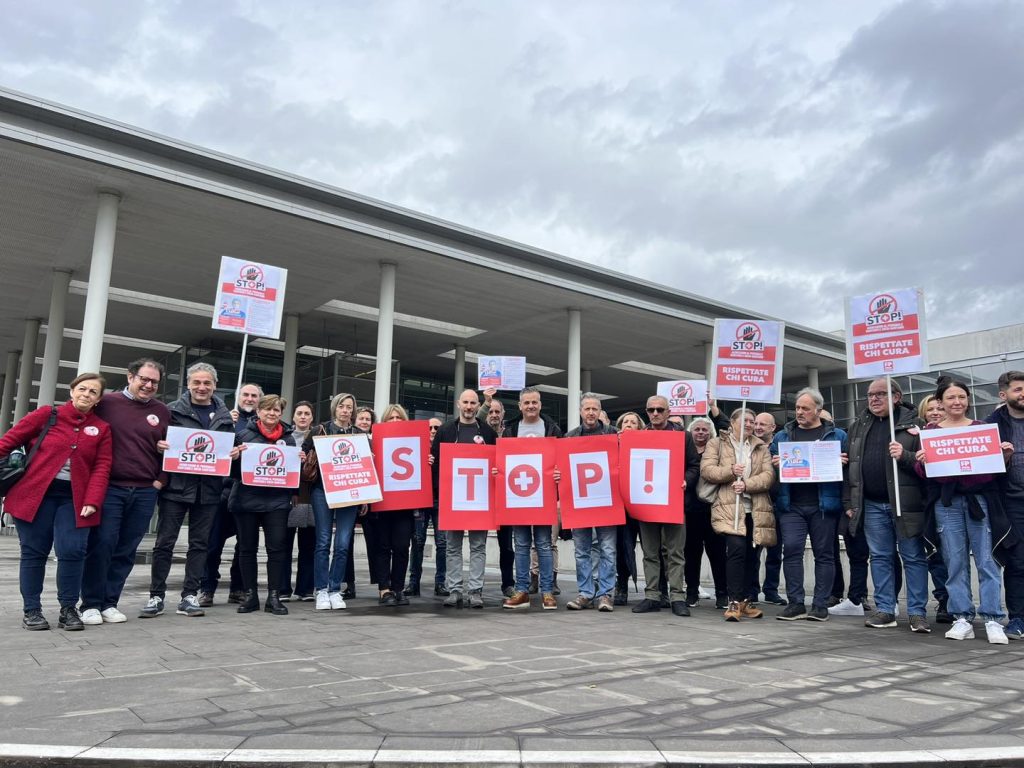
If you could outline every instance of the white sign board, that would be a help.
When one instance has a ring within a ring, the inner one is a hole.
[[[841,457],[841,442],[832,440],[818,441],[779,442],[779,473],[780,481],[786,483],[807,483],[838,482],[843,480]]]
[[[848,298],[846,304],[846,339],[848,378],[859,379],[924,372],[929,370],[923,293],[918,289],[903,289]]]
[[[478,361],[478,389],[483,390],[489,389],[517,391],[525,389],[526,375],[526,358],[513,356],[479,356]]]
[[[212,325],[214,329],[230,331],[263,337],[279,338],[287,276],[286,269],[230,257],[222,256]]]
[[[780,403],[784,338],[784,323],[779,321],[726,319],[716,319],[713,345],[714,353],[712,369],[713,393],[715,398],[720,399],[774,403]]]

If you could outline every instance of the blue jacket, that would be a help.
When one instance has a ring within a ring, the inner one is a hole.
[[[817,483],[818,491],[818,505],[821,512],[832,514],[838,514],[843,510],[842,493],[843,482]],[[796,441],[795,432],[797,425],[795,419],[786,424],[784,428],[775,435],[770,447],[771,456],[778,456],[780,442],[791,442]],[[847,453],[847,435],[845,431],[836,427],[833,422],[823,421],[826,431],[820,440],[831,440],[840,442],[840,452]],[[789,511],[791,484],[785,483],[779,483],[775,504],[777,510]]]

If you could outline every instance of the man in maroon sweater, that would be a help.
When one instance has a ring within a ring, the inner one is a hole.
[[[113,441],[113,462],[100,525],[91,529],[82,588],[82,619],[84,624],[121,623],[128,619],[117,607],[125,582],[134,565],[137,548],[148,529],[156,504],[161,466],[157,443],[165,438],[170,418],[169,409],[155,397],[165,370],[161,364],[149,358],[142,358],[128,365],[127,386],[120,392],[106,394],[96,408],[96,414],[110,425]]]

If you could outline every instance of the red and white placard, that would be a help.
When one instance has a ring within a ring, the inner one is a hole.
[[[641,521],[683,524],[685,519],[683,483],[685,478],[685,432],[672,430],[630,430],[620,434],[619,464],[620,470],[620,492],[626,508],[630,515]]]
[[[1005,472],[1005,464],[1002,453],[998,426],[993,424],[920,430],[921,445],[925,453],[925,473],[929,477],[1000,473]]]
[[[925,305],[922,291],[918,289],[902,289],[885,292],[880,292],[848,298],[846,304],[846,337],[848,378],[859,379],[890,375],[900,375],[929,371],[925,322]]]
[[[503,438],[498,440],[495,453],[495,461],[498,471],[494,478],[495,521],[497,525],[554,525],[558,518],[557,496],[553,474],[556,461],[556,446],[559,441],[555,438]]]
[[[288,270],[269,265],[222,255],[212,324],[213,328],[257,336],[279,338]]]
[[[168,449],[164,452],[162,465],[164,471],[185,474],[226,477],[230,474],[231,464],[230,453],[234,445],[235,432],[225,432],[170,426],[167,431]]]
[[[713,348],[714,354],[712,369],[712,392],[717,399],[776,403],[780,402],[784,337],[784,323],[780,321],[721,319],[715,321]]]
[[[300,448],[293,446],[259,443],[248,443],[245,450],[240,454],[242,484],[250,486],[272,488],[298,488],[300,483]]]
[[[477,444],[445,443],[440,446],[439,495],[439,518],[438,525],[441,530],[494,530],[495,524],[492,503],[492,469],[495,459],[495,447],[491,445]]]
[[[625,524],[625,511],[619,489],[618,463],[619,449],[618,438],[615,434],[557,440],[557,464],[560,470],[559,493],[561,509],[561,525],[567,529]]]
[[[329,508],[343,507],[381,501],[380,485],[370,449],[368,438],[364,433],[350,435],[316,436],[314,442],[321,473],[321,480]]]
[[[375,467],[380,478],[383,500],[373,505],[374,512],[428,508],[432,506],[433,498],[429,460],[429,421],[399,421],[395,422],[383,422],[374,426],[372,439]]]
[[[707,381],[703,379],[697,380],[680,380],[659,382],[657,386],[657,394],[668,399],[670,415],[706,415],[708,409],[707,386]]]

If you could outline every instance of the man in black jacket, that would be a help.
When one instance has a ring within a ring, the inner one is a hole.
[[[1009,621],[1004,632],[1008,638],[1017,640],[1024,639],[1024,371],[1009,371],[1000,375],[997,382],[1000,398],[1004,403],[990,415],[987,421],[998,425],[1007,471],[999,479],[1000,489],[1004,511],[1017,535],[1018,543],[1007,553],[1004,571],[1004,584],[1006,605]]]
[[[928,568],[923,535],[925,520],[921,480],[915,471],[916,453],[920,449],[919,424],[914,409],[903,406],[901,389],[894,379],[889,386],[886,378],[879,378],[868,384],[867,407],[852,424],[848,433],[848,463],[844,469],[843,506],[849,519],[849,531],[854,535],[862,528],[870,553],[870,567],[875,593],[876,610],[864,620],[866,626],[874,628],[896,627],[896,600],[895,577],[897,550],[904,566],[910,628],[912,632],[927,633],[931,631],[925,616],[928,593]],[[892,404],[895,441],[891,440],[889,414],[890,397]],[[896,514],[897,493],[900,505],[900,516]]]

